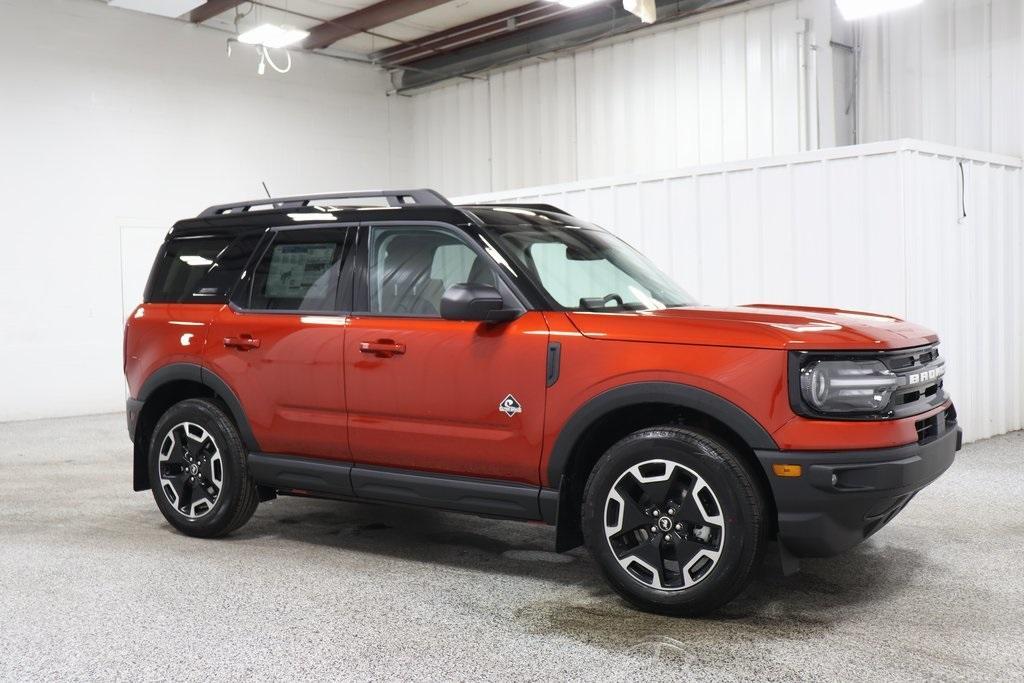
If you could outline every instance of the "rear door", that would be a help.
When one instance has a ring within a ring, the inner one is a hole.
[[[350,288],[341,284],[351,277],[345,263],[355,237],[355,226],[280,228],[269,236],[255,263],[243,277],[233,295],[231,304],[222,308],[212,326],[206,347],[205,366],[226,382],[239,399],[262,451],[344,460],[349,459],[342,360],[346,318],[343,311]]]
[[[513,297],[486,252],[455,229],[447,226],[378,224],[364,227],[359,249],[360,268],[355,285],[357,311],[349,319],[345,341],[345,380],[350,422],[349,437],[355,463],[537,484],[544,415],[548,330],[541,312],[527,312],[513,322],[495,324],[441,319],[439,311],[442,294],[452,284],[470,282],[500,286],[507,297]]]

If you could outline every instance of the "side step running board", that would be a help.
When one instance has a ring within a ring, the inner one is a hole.
[[[291,490],[348,497],[353,495],[350,473],[353,465],[347,462],[331,461],[293,456],[284,456],[253,452],[249,454],[248,459],[250,473],[258,484],[278,489]]]
[[[557,508],[557,492],[535,486],[492,480],[361,465],[346,462],[253,452],[248,459],[251,474],[258,484],[280,490],[436,508],[513,519],[554,522],[554,512]]]

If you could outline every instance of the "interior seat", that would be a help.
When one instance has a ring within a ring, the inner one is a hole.
[[[497,286],[494,270],[489,260],[482,256],[477,256],[474,261],[470,269],[467,279],[468,284],[488,285],[493,287]]]
[[[420,235],[394,237],[387,244],[380,293],[380,312],[402,315],[437,316],[443,291],[443,281],[431,277],[433,258],[437,245],[435,241]]]

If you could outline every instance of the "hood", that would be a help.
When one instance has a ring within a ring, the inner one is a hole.
[[[574,312],[567,314],[582,335],[596,339],[793,350],[860,350],[908,348],[937,342],[937,335],[930,330],[894,317],[862,312],[834,309],[756,304],[729,308],[718,308],[698,306],[639,312],[609,313]]]

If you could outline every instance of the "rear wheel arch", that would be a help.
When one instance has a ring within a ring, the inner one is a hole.
[[[777,445],[768,432],[748,413],[728,400],[703,389],[673,382],[643,382],[624,385],[604,392],[581,406],[566,423],[556,440],[547,467],[549,485],[559,491],[558,501],[556,547],[561,552],[582,544],[580,507],[587,478],[599,458],[613,445],[626,436],[641,429],[668,424],[683,424],[701,429],[721,439],[742,455],[770,506],[770,519],[774,519],[774,501],[768,481],[754,454],[755,449],[776,450]]]
[[[134,462],[133,489],[138,491],[150,489],[148,462],[148,454],[153,431],[161,416],[172,406],[184,400],[195,398],[215,399],[232,418],[246,448],[252,451],[258,451],[259,447],[238,398],[224,380],[209,370],[193,363],[176,363],[160,367],[145,381],[137,396],[142,405],[133,435],[133,458]]]

